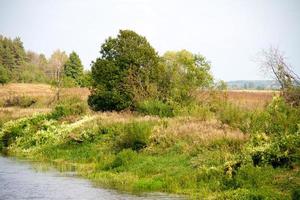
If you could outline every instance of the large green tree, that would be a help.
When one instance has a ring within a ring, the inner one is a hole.
[[[163,61],[165,66],[164,87],[165,91],[164,92],[167,96],[167,98],[170,98],[174,101],[181,102],[188,101],[192,98],[195,93],[194,91],[198,89],[202,89],[210,86],[213,82],[213,78],[210,72],[210,62],[203,56],[199,54],[194,54],[186,50],[182,50],[180,51],[169,51],[165,53],[163,57]]]
[[[81,86],[82,85],[83,77],[83,66],[80,59],[78,55],[73,51],[69,56],[69,57],[64,66],[64,75],[72,79],[76,82],[76,84]]]
[[[150,86],[156,82],[156,78],[155,72],[159,61],[159,57],[153,47],[148,42],[145,37],[141,36],[134,32],[129,30],[120,30],[120,31],[116,38],[109,37],[101,47],[101,57],[96,59],[92,66],[92,70],[93,84],[90,97],[89,95],[89,105],[95,110],[120,110],[134,107],[137,101],[150,95],[152,86]]]

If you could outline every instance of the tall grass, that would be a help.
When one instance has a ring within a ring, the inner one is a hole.
[[[160,103],[147,102],[144,106],[144,114],[158,115],[158,117],[143,116],[130,113],[99,113],[92,116],[84,116],[86,111],[81,109],[81,101],[69,100],[62,102],[49,114],[37,115],[9,122],[5,122],[0,130],[0,148],[11,155],[23,156],[36,160],[53,164],[61,170],[74,170],[80,175],[90,179],[102,186],[133,192],[156,191],[184,194],[193,199],[287,199],[298,198],[300,185],[299,166],[299,133],[299,110],[288,106],[279,98],[275,98],[269,106],[264,109],[252,110],[242,108],[224,100],[214,99],[209,102],[193,103],[184,106],[172,105],[173,117],[164,115],[170,110]],[[65,120],[74,115],[74,120]]]

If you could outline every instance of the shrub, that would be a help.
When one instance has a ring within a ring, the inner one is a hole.
[[[136,159],[137,155],[137,153],[131,149],[125,149],[123,150],[117,154],[114,161],[112,162],[111,167],[114,168],[121,167],[125,167],[132,161]]]
[[[120,150],[129,148],[133,150],[140,150],[146,147],[149,142],[149,138],[151,134],[151,125],[147,122],[133,122],[124,126],[123,133],[117,138],[116,147],[117,150]]]
[[[253,115],[252,121],[258,124],[254,129],[252,129],[250,144],[248,149],[252,158],[254,165],[270,164],[274,167],[285,166],[291,166],[298,158],[300,143],[300,114],[298,110],[286,104],[283,99],[279,97],[275,97],[271,103],[267,108],[266,111],[261,113],[257,115]],[[251,126],[256,126],[253,122]],[[263,119],[263,123],[261,122]]]
[[[79,98],[74,97],[72,98],[68,98],[61,101],[56,105],[50,116],[51,117],[55,119],[57,119],[68,116],[73,115],[82,115],[86,113],[88,109],[88,107],[86,103],[84,102]]]
[[[291,166],[293,162],[295,162],[297,158],[296,154],[299,154],[300,142],[300,135],[298,131],[297,133],[291,134],[286,135],[284,134],[280,136],[272,137],[268,136],[265,134],[257,134],[252,136],[250,145],[249,149],[254,165],[270,164],[274,167],[285,166]]]
[[[173,117],[174,115],[174,110],[172,106],[171,105],[158,100],[146,100],[139,103],[138,103],[137,107],[137,111],[144,114],[149,115],[156,115],[162,117]]]
[[[22,118],[15,121],[11,121],[7,122],[1,127],[0,132],[0,141],[2,148],[7,147],[14,142],[15,142],[16,139],[21,137],[25,135],[26,136],[30,136],[39,128],[37,128],[45,118],[45,116],[43,115],[39,115],[29,118]]]
[[[26,108],[31,106],[37,102],[37,100],[31,97],[27,96],[13,96],[5,100],[3,106],[6,107],[17,106],[21,107]]]

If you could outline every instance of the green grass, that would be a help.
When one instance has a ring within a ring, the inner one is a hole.
[[[290,199],[299,196],[300,179],[299,164],[296,160],[291,160],[293,166],[274,167],[267,161],[254,167],[250,151],[261,149],[262,142],[261,135],[259,141],[254,141],[254,136],[250,135],[248,140],[237,137],[218,137],[199,140],[195,134],[180,135],[172,132],[172,120],[177,120],[175,125],[186,125],[191,119],[186,117],[168,118],[159,119],[155,118],[144,118],[137,115],[134,119],[118,120],[114,121],[101,115],[97,116],[77,116],[75,121],[53,118],[51,113],[47,115],[39,115],[5,123],[0,131],[0,148],[10,155],[19,156],[46,163],[52,164],[62,171],[75,170],[79,175],[89,179],[103,187],[113,188],[136,193],[157,191],[181,194],[194,199]],[[241,119],[238,113],[227,114],[236,110],[230,107],[220,118],[227,122],[232,124],[234,131],[235,126]],[[299,143],[290,143],[298,140],[288,136],[289,145],[283,146],[291,151],[288,157],[294,157],[297,153],[296,147]],[[252,126],[246,130],[263,130],[270,127],[268,123],[266,127],[256,123],[257,127]],[[277,126],[279,130],[293,131],[295,127]],[[271,144],[276,147],[276,136],[269,135]],[[283,111],[291,116],[293,121],[297,122],[291,110]],[[263,149],[266,156],[275,151],[268,149]],[[196,118],[198,123],[204,123],[202,117]],[[278,119],[286,114],[275,113]],[[221,127],[216,127],[211,132],[217,131]],[[281,154],[281,148],[274,153]],[[267,117],[265,122],[270,123],[269,119]],[[189,127],[183,131],[188,133]],[[257,120],[251,120],[252,124]]]

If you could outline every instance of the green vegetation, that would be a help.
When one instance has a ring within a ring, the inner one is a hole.
[[[297,89],[289,80],[289,87],[297,95],[279,96],[274,95],[273,100],[263,108],[244,108],[228,100],[228,96],[224,82],[213,85],[213,78],[210,72],[210,64],[204,56],[191,53],[185,50],[165,53],[161,58],[145,38],[132,31],[122,29],[116,38],[108,38],[101,48],[101,56],[92,65],[92,73],[83,73],[80,60],[75,52],[68,57],[64,52],[55,51],[47,65],[56,70],[52,79],[58,88],[57,96],[59,100],[51,112],[22,118],[1,123],[0,134],[0,149],[4,154],[27,158],[51,164],[62,170],[72,170],[102,186],[136,193],[152,191],[175,193],[181,194],[193,199],[298,199],[300,184],[300,113]],[[86,102],[78,98],[61,98],[59,91],[61,86],[82,86],[91,82],[91,93]],[[26,97],[10,98],[2,105],[25,107],[35,104],[34,100]],[[88,110],[87,104],[95,111],[112,111],[111,112],[94,113]],[[45,64],[43,57],[38,55],[40,66]],[[5,66],[10,66],[10,62],[4,62]],[[289,78],[283,76],[284,80]]]
[[[144,97],[148,97],[151,89],[157,87],[157,81],[156,74],[159,58],[157,54],[144,37],[141,36],[132,31],[125,30],[121,30],[117,38],[108,38],[102,46],[100,51],[102,56],[95,61],[92,66],[93,88],[91,92],[92,93],[89,98],[89,105],[95,110],[122,110],[128,108],[135,107],[137,101]]]
[[[9,82],[28,83],[55,83],[60,82],[60,86],[69,87],[75,87],[77,86],[86,87],[90,85],[89,76],[89,72],[84,73],[80,58],[75,52],[72,52],[69,57],[63,52],[59,50],[54,51],[48,61],[44,54],[38,54],[34,52],[30,51],[26,52],[22,42],[20,38],[11,39],[0,35],[0,84],[5,84]]]
[[[9,80],[9,75],[7,69],[5,68],[1,65],[0,66],[0,84],[2,84],[2,85],[7,83]]]
[[[194,92],[199,88],[203,89],[212,85],[212,77],[209,72],[210,68],[210,63],[201,55],[195,55],[185,50],[174,52],[167,52],[161,59],[145,38],[132,31],[126,30],[121,30],[117,38],[108,38],[101,48],[101,57],[94,62],[92,68],[92,73],[93,81],[91,93],[89,97],[89,104],[93,110],[99,111],[116,110],[118,111],[126,109],[135,110],[137,106],[145,113],[145,106],[151,102],[156,104],[150,112],[160,112],[159,115],[166,111],[167,105],[176,103],[183,104],[192,101]],[[165,110],[158,111],[158,106]],[[144,105],[137,105],[141,102]]]
[[[75,86],[81,86],[83,85],[82,81],[83,77],[83,66],[79,57],[75,52],[72,52],[69,56],[69,57],[65,64],[64,65],[64,76],[65,74],[66,78],[69,78],[75,81]]]
[[[84,116],[85,111],[80,107],[83,103],[78,100],[71,103],[69,99],[59,104],[50,114],[44,114],[5,123],[0,132],[1,150],[8,155],[21,156],[40,161],[51,163],[62,170],[74,170],[82,176],[86,177],[103,186],[132,192],[157,191],[184,194],[191,198],[234,199],[289,199],[296,198],[299,194],[300,180],[298,168],[300,163],[300,127],[299,110],[286,105],[282,98],[275,97],[271,104],[263,111],[241,111],[233,105],[223,107],[226,102],[220,103],[211,103],[210,111],[204,110],[202,112],[210,112],[210,116],[213,120],[204,120],[200,117],[185,117],[181,116],[169,118],[153,118],[138,116],[110,113],[103,113],[98,115]],[[239,126],[245,133],[239,132],[234,126]],[[233,128],[226,127],[227,123]],[[222,120],[216,124],[215,120]],[[235,113],[228,115],[224,113]],[[239,125],[240,121],[245,122]],[[71,115],[74,120],[70,120]]]

